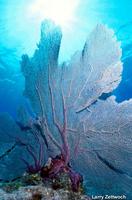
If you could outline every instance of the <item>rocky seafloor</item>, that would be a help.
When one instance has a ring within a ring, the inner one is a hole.
[[[3,183],[1,183],[0,188],[0,200],[91,200],[91,198],[85,195],[83,187],[81,186],[79,191],[77,192],[73,192],[70,187],[70,183],[68,177],[64,174],[63,174],[58,178],[60,179],[55,179],[51,181],[47,180],[43,181],[39,175],[40,174],[29,175],[31,174],[24,174],[23,176],[14,181]]]

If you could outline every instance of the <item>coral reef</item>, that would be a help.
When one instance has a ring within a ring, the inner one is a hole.
[[[55,200],[82,200],[90,200],[90,197],[84,195],[82,190],[81,190],[77,193],[72,191],[71,185],[69,183],[70,179],[69,178],[65,173],[61,173],[57,178],[50,181],[51,180],[46,180],[42,179],[39,173],[33,175],[25,173],[23,176],[16,180],[12,182],[6,183],[1,184],[0,191],[0,199],[3,200],[7,200],[11,199],[18,200],[50,200],[48,199]]]
[[[18,189],[20,190],[15,191],[12,193],[7,193],[0,189],[0,196],[1,200],[11,200],[9,199],[18,200],[90,200],[92,199],[84,195],[81,195],[70,192],[67,190],[59,189],[61,190],[54,190],[49,187],[41,186],[43,185],[37,185],[39,186],[34,186],[22,187]]]

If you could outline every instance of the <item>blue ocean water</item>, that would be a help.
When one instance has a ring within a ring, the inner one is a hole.
[[[33,1],[19,0],[19,4],[17,0],[0,0],[0,69],[0,112],[7,112],[11,114],[16,119],[17,111],[20,105],[24,105],[29,109],[29,113],[33,113],[28,101],[23,97],[24,83],[24,78],[21,72],[20,66],[22,54],[26,53],[31,56],[32,56],[40,37],[40,28],[41,20],[37,20],[39,18],[29,17],[29,13],[27,13],[27,8]],[[112,1],[104,0],[84,0],[79,2],[79,5],[76,11],[76,18],[75,22],[70,25],[72,27],[63,27],[62,30],[63,35],[62,42],[59,59],[59,63],[62,63],[64,61],[69,61],[71,56],[73,55],[76,50],[81,50],[89,34],[96,24],[102,23],[106,25],[114,30],[116,36],[121,43],[122,50],[122,54],[123,70],[121,83],[119,85],[113,92],[116,97],[116,101],[119,103],[132,98],[132,16],[131,12],[132,8],[132,0],[110,0]]]

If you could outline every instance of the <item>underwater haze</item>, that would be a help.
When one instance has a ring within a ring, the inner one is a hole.
[[[95,200],[96,196],[114,195],[118,198],[123,198],[128,200],[132,199],[132,99],[132,0],[74,0],[78,2],[74,11],[74,20],[68,21],[67,24],[59,24],[53,19],[33,14],[28,8],[38,0],[0,0],[0,113],[0,181],[14,180],[17,177],[22,175],[26,171],[29,173],[40,173],[44,179],[45,177],[43,170],[47,160],[51,158],[52,165],[46,178],[52,179],[61,172],[66,172],[70,178],[73,191],[77,192],[83,176],[84,188],[85,192]],[[69,12],[65,10],[61,13]],[[17,161],[18,165],[13,164]],[[58,3],[55,7],[59,7]]]

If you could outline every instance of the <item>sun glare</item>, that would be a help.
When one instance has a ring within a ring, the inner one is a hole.
[[[79,0],[35,0],[28,8],[28,13],[30,16],[31,17],[35,17],[39,20],[43,20],[44,18],[48,18],[54,20],[55,22],[56,23],[62,26],[64,26],[68,23],[69,23],[74,20],[75,15],[75,11],[78,5]]]

